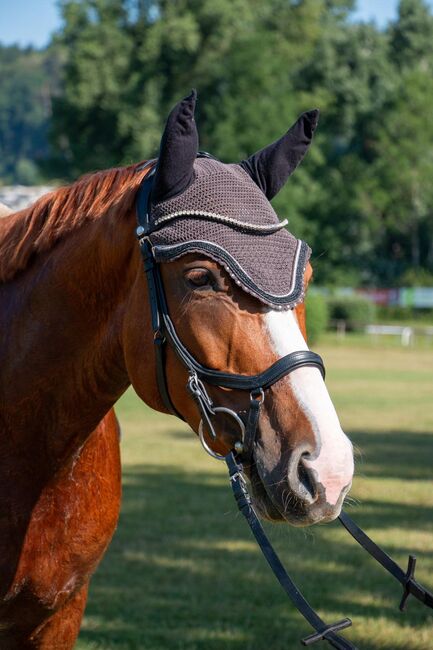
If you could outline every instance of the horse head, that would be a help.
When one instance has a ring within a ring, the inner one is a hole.
[[[174,107],[166,124],[152,186],[148,186],[149,199],[146,224],[138,229],[153,261],[158,268],[160,288],[167,313],[168,335],[163,366],[167,386],[165,406],[155,385],[155,368],[143,368],[137,353],[145,326],[137,319],[130,319],[125,356],[130,379],[142,398],[160,410],[173,410],[201,434],[204,445],[215,454],[225,455],[239,444],[239,429],[248,422],[252,400],[260,402],[261,406],[250,455],[244,465],[251,482],[255,505],[264,517],[303,526],[337,518],[353,476],[353,446],[342,430],[319,368],[308,364],[282,375],[255,393],[242,388],[242,382],[210,381],[213,371],[231,376],[261,376],[283,357],[301,351],[309,360],[305,326],[304,296],[312,274],[308,246],[294,237],[279,221],[270,202],[305,155],[317,124],[318,110],[303,114],[282,138],[238,164],[226,164],[198,153],[198,135],[194,118],[195,92]],[[210,370],[199,383],[210,406],[212,425],[200,425],[207,403],[200,410],[185,387],[191,384],[192,363]],[[143,306],[143,278],[137,281],[134,304]],[[182,349],[190,355],[185,362]],[[149,394],[149,381],[155,387]]]

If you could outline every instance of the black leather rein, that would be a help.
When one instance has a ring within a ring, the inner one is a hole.
[[[201,416],[199,435],[204,448],[213,456],[226,462],[234,495],[239,508],[246,519],[266,559],[281,585],[298,610],[316,631],[300,641],[305,647],[322,640],[340,650],[357,650],[356,646],[336,633],[352,624],[349,618],[328,625],[313,609],[287,573],[268,539],[251,502],[243,474],[243,465],[253,462],[253,448],[265,390],[282,378],[300,367],[307,366],[317,367],[325,378],[324,364],[320,356],[308,350],[296,351],[280,359],[262,373],[248,376],[214,370],[204,366],[197,361],[181,341],[170,318],[160,271],[154,256],[151,241],[150,196],[155,168],[152,160],[148,165],[149,170],[141,185],[137,200],[137,212],[138,226],[136,232],[143,260],[147,280],[154,342],[157,382],[159,391],[165,406],[169,412],[183,419],[173,404],[169,393],[165,369],[165,347],[168,342],[188,371],[187,389],[197,405]],[[426,605],[433,608],[433,595],[419,584],[414,579],[415,558],[410,556],[408,569],[406,573],[351,520],[343,511],[338,519],[362,547],[366,550],[403,585],[404,592],[400,607],[404,608],[407,598],[411,594]],[[249,391],[249,407],[246,417],[227,408],[214,405],[206,390],[205,383],[219,387]],[[230,417],[239,431],[239,435],[230,452],[224,457],[217,454],[207,445],[206,434],[213,440],[218,439],[214,424],[215,417],[221,412]],[[202,152],[200,156],[210,156]]]

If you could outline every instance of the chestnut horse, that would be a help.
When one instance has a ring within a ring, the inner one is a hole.
[[[113,534],[118,518],[121,492],[118,424],[112,407],[131,383],[140,397],[155,410],[167,412],[155,382],[155,365],[147,286],[135,234],[137,193],[150,166],[137,165],[95,173],[43,197],[30,207],[0,220],[1,383],[0,388],[0,647],[4,650],[70,650],[77,638],[90,579]],[[273,385],[266,393],[251,470],[253,494],[257,510],[266,518],[304,525],[336,518],[353,475],[352,448],[341,427],[318,368],[302,367]],[[283,355],[306,348],[304,304],[283,312],[270,308],[238,286],[220,263],[204,255],[191,252],[161,267],[170,314],[181,340],[204,366],[241,374],[258,374]],[[166,369],[171,402],[196,432],[200,416],[185,388],[188,375],[171,348],[167,350]],[[211,388],[219,404],[239,410],[240,392]],[[230,441],[225,436],[213,444],[216,452],[228,452]],[[307,265],[304,280],[306,287],[313,271]],[[185,173],[179,160],[179,176]]]

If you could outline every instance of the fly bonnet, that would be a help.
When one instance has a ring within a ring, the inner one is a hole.
[[[310,144],[318,119],[318,110],[304,113],[282,138],[238,164],[226,164],[198,152],[198,135],[194,118],[196,95],[194,90],[191,95],[176,105],[169,116],[162,139],[151,197],[150,226],[150,238],[156,262],[170,261],[191,252],[202,254],[220,263],[239,286],[265,304],[277,309],[292,308],[304,298],[303,278],[306,265],[311,251],[305,242],[298,240],[285,228],[287,221],[280,222],[270,202],[303,158]]]

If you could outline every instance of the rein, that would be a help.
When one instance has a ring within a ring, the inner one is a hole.
[[[243,466],[252,462],[253,448],[265,391],[280,379],[301,367],[310,366],[318,368],[325,379],[325,368],[321,356],[308,350],[296,351],[281,358],[260,374],[248,376],[214,370],[201,365],[183,344],[169,315],[162,279],[153,251],[150,236],[159,226],[150,222],[150,196],[156,167],[151,160],[148,172],[141,185],[137,200],[137,214],[138,226],[136,231],[147,279],[155,353],[157,384],[163,402],[169,412],[183,419],[173,404],[169,394],[165,369],[165,345],[169,343],[188,372],[187,390],[195,402],[200,413],[199,437],[204,448],[213,457],[226,462],[228,468],[231,486],[239,509],[246,519],[269,565],[289,598],[315,631],[300,642],[306,647],[318,642],[327,641],[332,647],[342,650],[357,650],[356,646],[336,633],[352,625],[350,618],[328,624],[318,615],[302,594],[286,571],[270,542],[253,507],[244,476]],[[416,581],[414,575],[416,558],[410,554],[406,573],[378,546],[362,530],[346,513],[342,512],[339,517],[341,523],[361,546],[395,578],[402,584],[404,591],[400,606],[402,612],[411,594],[427,606],[433,609],[433,595]],[[249,407],[246,416],[224,407],[215,406],[207,392],[204,382],[219,387],[249,391]],[[231,418],[239,433],[231,451],[224,457],[210,449],[205,439],[205,431],[213,441],[218,438],[213,421],[219,412]],[[198,156],[212,157],[204,152]],[[209,213],[210,220],[217,216]]]

